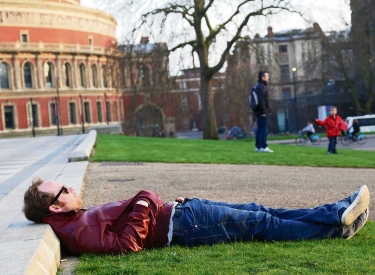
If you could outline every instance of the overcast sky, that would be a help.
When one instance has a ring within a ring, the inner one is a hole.
[[[255,18],[248,24],[248,28],[242,32],[243,36],[248,35],[252,38],[258,32],[263,38],[267,33],[267,27],[272,25],[274,33],[294,29],[305,29],[312,26],[312,22],[318,22],[324,32],[337,31],[350,28],[351,15],[350,4],[350,0],[289,0],[293,7],[302,13],[305,19],[294,13],[283,12],[266,20],[260,18]],[[169,0],[136,0],[139,4],[143,6],[132,11],[129,8],[122,12],[117,6],[115,11],[106,10],[116,18],[118,23],[117,36],[119,43],[129,43],[124,41],[124,34],[129,32],[132,25],[135,20],[139,20],[140,14],[144,13],[152,6],[154,7]],[[170,69],[175,75],[181,68],[179,63],[182,59],[185,67],[192,67],[190,48],[186,47],[184,49],[173,53],[171,59],[172,60]],[[172,36],[172,39],[162,36],[155,28],[156,36],[149,35],[148,31],[138,34],[133,43],[139,43],[140,36],[150,36],[150,43],[159,42],[166,42],[170,48],[174,44],[189,40],[187,37],[178,39]],[[108,7],[110,4],[123,3],[124,0],[81,0],[81,5],[90,8],[99,8],[98,3]],[[213,50],[213,54],[210,58],[210,66],[216,63],[220,55],[218,55],[226,45],[224,38],[222,46],[220,44]],[[184,36],[180,22],[179,24],[170,24],[167,31]],[[224,6],[234,2],[230,0],[217,0],[216,3],[220,3]],[[221,18],[226,18],[226,12],[229,12],[224,8],[222,12],[218,7]],[[273,0],[264,0],[268,2]]]
[[[348,22],[350,25],[350,19],[351,13],[349,4],[350,0],[292,0],[292,2],[297,9],[303,12],[304,16],[312,22],[318,22],[323,30],[323,31],[340,30],[348,28]],[[274,32],[292,29],[301,29],[309,27],[309,23],[303,20],[299,15],[284,13],[270,18],[269,25],[273,27]],[[81,5],[87,7],[94,8],[98,8],[96,3],[99,1],[91,0],[81,0]],[[120,37],[123,30],[122,30],[119,25],[117,33]],[[258,32],[262,35],[266,35],[266,30],[260,31]],[[115,18],[119,21],[120,21],[120,18]],[[112,14],[116,17],[119,15]],[[141,2],[145,0],[137,0]],[[114,0],[107,0],[112,1]]]

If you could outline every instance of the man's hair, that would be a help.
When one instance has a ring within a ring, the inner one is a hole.
[[[337,110],[337,107],[336,106],[332,106],[331,105],[330,110],[335,109]]]
[[[265,76],[265,74],[269,72],[266,71],[259,71],[258,76],[258,81],[261,81],[263,76]]]
[[[36,223],[42,223],[42,219],[47,215],[50,214],[49,207],[54,196],[53,194],[39,191],[38,186],[44,182],[44,180],[38,177],[33,179],[32,184],[24,194],[24,203],[23,212],[27,219]]]

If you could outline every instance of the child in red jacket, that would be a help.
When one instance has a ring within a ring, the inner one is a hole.
[[[347,127],[346,123],[343,121],[341,117],[337,115],[337,109],[335,106],[331,106],[330,111],[330,116],[327,117],[324,121],[316,119],[315,121],[317,125],[326,127],[326,134],[329,140],[328,149],[328,154],[337,154],[336,146],[337,142],[337,136],[341,136],[341,130],[345,131]]]

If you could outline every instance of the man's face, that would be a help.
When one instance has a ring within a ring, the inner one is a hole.
[[[332,116],[336,116],[337,112],[337,109],[336,108],[332,108],[330,111],[330,113]]]
[[[53,205],[49,208],[51,212],[68,212],[72,210],[77,211],[82,207],[83,201],[76,193],[72,187],[67,187],[69,193],[62,192],[58,198],[58,201],[62,203],[65,206],[59,206],[56,204]],[[44,192],[49,193],[55,196],[58,194],[61,189],[63,185],[59,183],[56,181],[48,180],[50,181],[45,181],[41,184],[39,185],[38,190]]]
[[[269,75],[270,74],[266,73],[262,76],[262,80],[267,83],[268,83],[269,79]]]

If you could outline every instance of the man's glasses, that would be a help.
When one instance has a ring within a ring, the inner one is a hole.
[[[69,192],[69,191],[65,185],[63,185],[61,189],[53,199],[51,202],[51,205],[53,205],[58,199],[62,192],[66,193],[67,195]]]

